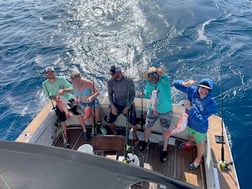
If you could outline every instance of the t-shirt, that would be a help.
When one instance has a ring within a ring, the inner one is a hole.
[[[49,96],[56,97],[58,95],[58,91],[61,89],[65,89],[70,88],[73,90],[73,86],[63,77],[59,76],[56,76],[56,81],[53,83],[52,83],[47,80],[42,83],[42,85],[43,91],[46,96],[51,97]],[[71,93],[64,93],[63,96],[66,100],[69,100],[74,97],[73,96]]]

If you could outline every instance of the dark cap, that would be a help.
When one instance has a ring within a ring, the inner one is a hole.
[[[121,72],[121,67],[116,65],[112,65],[110,69],[110,74],[115,74],[117,72]]]
[[[207,81],[202,81],[204,82],[200,82],[198,86],[209,89],[210,91],[212,89]]]

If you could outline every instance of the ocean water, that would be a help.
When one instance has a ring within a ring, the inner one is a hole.
[[[111,64],[117,63],[122,66],[126,74],[133,78],[138,92],[143,88],[144,83],[140,78],[138,73],[152,65],[166,67],[171,80],[180,79],[186,80],[191,79],[199,80],[204,77],[211,77],[215,82],[214,97],[219,106],[218,115],[222,116],[224,119],[241,188],[251,188],[249,184],[252,154],[250,144],[252,140],[252,99],[251,80],[252,66],[252,12],[252,2],[248,0],[211,0],[207,1],[197,0],[113,0],[67,0],[0,0],[0,124],[0,140],[14,140],[47,101],[41,90],[41,83],[45,78],[42,72],[46,66],[53,65],[59,75],[68,77],[72,70],[79,70],[82,75],[94,81],[98,86],[102,94],[106,93],[106,82],[109,77],[108,70]],[[178,102],[183,99],[184,95],[173,89],[173,101]]]

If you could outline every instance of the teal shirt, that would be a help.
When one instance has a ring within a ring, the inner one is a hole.
[[[145,96],[143,97],[147,98],[151,98],[152,92],[152,91],[156,89],[158,92],[158,97],[156,105],[157,112],[160,113],[166,113],[172,110],[171,90],[171,87],[169,78],[167,75],[163,75],[165,76],[159,78],[159,81],[155,84],[152,83],[152,81],[147,81],[146,86],[144,92]],[[151,108],[150,106],[149,108]]]
[[[46,96],[51,97],[49,96],[56,97],[58,95],[58,91],[61,89],[65,89],[70,88],[73,90],[73,86],[63,77],[57,76],[56,79],[57,80],[53,83],[51,83],[47,80],[42,83],[42,85],[43,91]],[[65,99],[69,100],[74,97],[73,96],[71,93],[64,93],[63,95]]]

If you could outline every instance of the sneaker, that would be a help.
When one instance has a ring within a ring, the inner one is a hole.
[[[188,150],[192,150],[193,149],[193,145],[186,145],[186,143],[181,143],[178,145],[178,149]]]
[[[194,170],[198,168],[200,164],[195,162],[188,164],[187,168],[189,169],[187,170]]]
[[[106,135],[107,133],[107,131],[103,126],[100,130],[102,135]]]
[[[96,131],[98,132],[95,132],[99,135],[103,135],[102,134],[101,128],[102,126],[101,122],[97,122],[96,127]]]
[[[160,160],[161,162],[165,162],[167,160],[168,152],[166,151],[162,151],[160,156]]]
[[[71,149],[70,148],[70,144],[68,142],[64,142],[63,144],[63,148]]]
[[[147,142],[143,141],[140,146],[140,150],[141,152],[145,152],[148,148],[150,143],[149,141]]]
[[[88,138],[88,133],[84,131],[83,130],[83,135],[84,141],[88,141],[89,137]]]
[[[97,133],[97,129],[93,127],[92,126],[92,131],[91,132],[92,136],[95,136]]]

